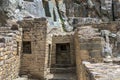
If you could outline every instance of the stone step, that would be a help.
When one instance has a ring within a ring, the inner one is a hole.
[[[54,74],[49,74],[46,78],[46,80],[76,80],[76,74],[74,73],[56,73]]]
[[[75,67],[75,64],[55,64],[50,66],[53,68],[64,68]]]
[[[76,68],[75,67],[71,67],[69,68],[50,68],[50,73],[75,73],[76,72]]]

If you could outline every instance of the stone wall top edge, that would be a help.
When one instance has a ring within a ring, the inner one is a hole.
[[[77,24],[74,26],[78,26],[91,25],[97,25],[104,24],[102,25],[107,24],[105,25],[112,24],[120,24],[120,21],[113,21],[111,22],[107,22],[97,23],[93,23],[89,24],[91,23],[87,24]]]
[[[108,21],[110,22],[106,22],[96,23],[88,23],[91,24],[107,24],[116,23],[120,23],[120,21]]]
[[[46,21],[48,20],[44,17],[40,17],[42,18],[25,18],[21,21]]]
[[[65,35],[53,35],[53,37],[69,37],[74,35],[72,34],[69,34]]]

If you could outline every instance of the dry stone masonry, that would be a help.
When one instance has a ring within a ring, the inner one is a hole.
[[[100,32],[99,34],[98,29],[93,28],[90,26],[86,26],[78,28],[78,34],[80,46],[80,50],[83,50],[81,51],[86,50],[87,50],[88,54],[87,55],[91,56],[88,58],[93,59],[91,58],[95,59],[96,57],[96,60],[100,60],[98,59],[102,58],[102,50],[104,46],[104,40],[101,36],[100,38]],[[84,52],[81,52],[81,56],[84,56],[85,55]]]
[[[0,30],[0,80],[12,80],[18,77],[20,69],[20,59],[21,53],[20,55],[21,51],[21,42],[22,38],[21,40],[22,36],[21,38],[22,34],[22,29],[17,27],[13,27],[15,26],[11,27],[1,27]]]
[[[28,75],[28,77],[33,78],[41,79],[43,80],[44,76],[45,56],[45,50],[46,38],[47,26],[47,22],[45,18],[38,18],[40,19],[36,19],[32,20],[33,19],[27,20],[25,20],[21,22],[20,21],[20,25],[23,29],[23,40],[22,45],[23,45],[21,57],[21,63],[20,74],[23,75]]]

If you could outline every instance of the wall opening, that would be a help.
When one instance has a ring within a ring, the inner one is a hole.
[[[23,41],[23,53],[30,54],[31,54],[31,42],[29,41]]]
[[[49,5],[48,1],[45,1],[43,0],[44,10],[45,8],[45,13],[47,17],[51,17],[51,14],[49,9]]]
[[[55,11],[53,8],[53,13],[54,21],[57,21]]]
[[[18,26],[17,25],[13,25],[11,28],[11,30],[18,30]]]
[[[19,49],[20,45],[19,47],[19,42],[17,42],[17,55],[19,55]]]
[[[0,43],[5,43],[5,38],[0,38]]]
[[[51,55],[50,57],[51,53],[51,44],[49,44],[48,47],[48,63],[47,67],[50,67]]]
[[[56,64],[70,64],[70,43],[59,43],[61,44],[56,44]]]

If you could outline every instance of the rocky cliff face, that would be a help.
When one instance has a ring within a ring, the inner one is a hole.
[[[41,0],[37,0],[31,1],[33,0],[29,1],[31,0],[7,0],[3,1],[0,2],[2,2],[1,7],[2,11],[5,11],[7,16],[11,19],[23,20],[21,19],[24,17],[28,17],[29,16],[34,17],[38,17],[45,16],[44,13],[43,4],[42,6],[42,1]]]
[[[66,15],[65,14],[66,9],[65,8],[65,3],[64,5],[62,0],[56,1],[58,0],[5,0],[7,1],[2,0],[1,3],[0,7],[2,12],[6,13],[3,15],[6,15],[9,19],[18,20],[23,20],[24,17],[29,18],[29,17],[36,18],[45,17],[47,18],[49,23],[48,25],[51,27],[60,27],[64,26],[64,29],[68,29],[68,31],[72,30],[72,28],[69,28],[69,24],[68,24]]]
[[[63,29],[67,31],[71,31],[73,28],[73,23],[77,24],[76,21],[78,22],[79,21],[80,23],[80,20],[84,21],[83,24],[87,20],[88,21],[89,21],[88,19],[96,19],[95,22],[97,22],[99,20],[105,21],[109,21],[113,19],[112,6],[112,2],[111,0],[107,1],[109,0],[1,0],[0,3],[0,8],[1,14],[3,18],[4,23],[7,16],[9,19],[22,20],[23,20],[24,17],[31,17],[36,18],[45,17],[47,18],[49,23],[48,25],[51,27],[63,27]],[[5,18],[3,17],[4,15],[5,17]],[[107,4],[110,3],[109,5]]]

